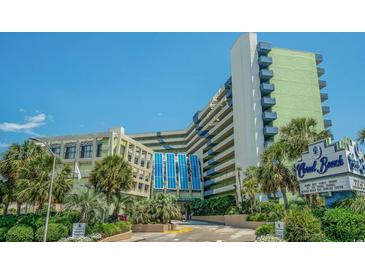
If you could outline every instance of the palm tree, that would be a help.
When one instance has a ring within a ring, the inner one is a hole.
[[[101,219],[103,218],[103,214],[106,209],[106,204],[103,198],[100,194],[95,193],[91,188],[85,188],[76,193],[69,194],[66,199],[65,210],[76,210],[80,212],[80,222],[85,223],[89,223],[93,218],[97,218]]]
[[[3,158],[0,162],[0,172],[6,180],[1,182],[1,186],[0,190],[4,204],[5,204],[4,213],[6,216],[8,209],[8,207],[11,202],[17,202],[17,213],[20,214],[20,210],[22,202],[25,202],[17,194],[16,190],[20,177],[22,169],[28,164],[31,159],[42,153],[42,149],[30,141],[25,141],[22,145],[16,144],[12,144],[4,154]]]
[[[358,133],[358,137],[357,139],[360,145],[365,145],[365,129],[363,129]]]
[[[132,189],[135,184],[133,178],[132,168],[128,162],[124,161],[124,159],[118,155],[112,155],[104,158],[101,162],[97,162],[96,165],[92,171],[89,178],[90,183],[93,185],[96,191],[103,192],[106,196],[106,200],[109,207],[112,202],[112,197],[115,196],[116,198],[116,204],[112,216],[115,220],[119,213],[120,209],[120,205],[123,198],[122,192],[128,191]]]
[[[159,193],[159,194],[154,197],[154,198],[150,200],[149,213],[151,217],[151,218],[154,222],[159,223],[166,224],[171,222],[171,220],[175,219],[179,219],[181,214],[180,209],[177,202],[177,198],[171,195],[163,193]]]
[[[279,188],[281,192],[283,197],[285,208],[289,210],[289,204],[287,196],[287,191],[295,191],[297,188],[296,178],[291,169],[290,169],[284,164],[285,158],[285,143],[278,141],[280,142],[275,143],[265,150],[262,156],[262,170],[260,176],[260,181],[262,184],[262,189],[267,193],[275,193]]]
[[[295,118],[290,121],[287,125],[283,126],[280,130],[280,139],[285,145],[285,149],[287,156],[289,160],[297,160],[301,156],[303,152],[307,151],[309,144],[315,142],[319,140],[326,139],[331,137],[331,133],[327,130],[321,131],[318,130],[318,123],[315,119],[311,118]]]
[[[48,199],[48,194],[50,185],[53,161],[53,157],[44,152],[43,152],[30,159],[26,165],[21,170],[20,178],[17,185],[17,197],[29,203],[37,204],[39,212],[41,210]],[[56,161],[56,172],[52,197],[52,203],[64,203],[67,194],[70,193],[73,188],[72,170],[69,165],[63,165],[59,159]]]
[[[250,168],[249,166],[245,172],[245,179],[243,179],[242,187],[241,191],[242,195],[247,195],[250,201],[252,214],[253,213],[256,207],[256,196],[260,191],[260,176],[262,168],[260,167],[251,166]]]

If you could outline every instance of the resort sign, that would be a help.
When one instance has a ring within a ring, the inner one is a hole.
[[[301,158],[296,164],[296,169],[297,177],[300,183],[300,191],[302,195],[309,194],[342,191],[356,191],[365,192],[365,165],[364,156],[355,142],[350,139],[346,139],[336,143],[330,144],[328,140],[324,140],[310,145],[308,152],[304,153]]]

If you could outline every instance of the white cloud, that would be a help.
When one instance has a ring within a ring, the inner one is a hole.
[[[31,130],[41,127],[40,126],[47,124],[45,123],[47,116],[43,113],[34,116],[26,117],[26,122],[24,123],[16,123],[8,122],[0,123],[0,130],[7,132],[18,132],[30,134],[34,134],[35,133]]]

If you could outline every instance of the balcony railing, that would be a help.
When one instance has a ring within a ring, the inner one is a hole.
[[[272,136],[278,134],[278,129],[277,127],[273,127],[265,126],[263,132],[265,137],[266,136]]]
[[[324,102],[328,100],[328,93],[320,93],[321,98],[321,102]]]
[[[319,86],[321,90],[322,88],[326,87],[327,83],[326,85],[326,81],[322,80],[319,80]]]
[[[261,83],[260,86],[260,90],[262,95],[267,95],[274,91],[275,89],[275,85],[273,84],[265,83]]]
[[[261,100],[262,106],[264,109],[274,106],[276,103],[276,102],[275,98],[267,97],[263,97]]]
[[[316,62],[317,65],[321,63],[323,60],[323,55],[321,54],[315,54],[315,58]]]
[[[257,46],[257,50],[259,55],[265,55],[271,51],[272,47],[271,43],[267,42],[259,42]]]
[[[332,121],[330,120],[324,120],[324,126],[326,129],[332,126]]]
[[[266,68],[270,65],[272,64],[272,58],[268,56],[260,56],[258,60],[258,61],[260,68]]]
[[[261,69],[259,73],[259,76],[261,80],[268,80],[272,78],[273,76],[273,71],[271,70],[265,69]]]
[[[264,111],[262,115],[263,121],[268,122],[270,122],[277,119],[277,113],[275,112],[268,111]]]
[[[323,115],[325,115],[329,113],[330,113],[330,107],[328,106],[322,106],[322,111]]]
[[[325,71],[323,68],[317,67],[317,73],[318,77],[322,77],[320,76],[324,75]]]

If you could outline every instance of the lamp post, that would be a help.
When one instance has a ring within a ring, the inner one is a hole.
[[[45,225],[43,242],[46,242],[47,240],[48,227],[50,215],[50,211],[52,198],[53,186],[55,177],[56,157],[57,157],[53,152],[51,148],[46,143],[41,140],[37,138],[32,137],[29,139],[35,142],[35,143],[40,145],[46,147],[47,149],[53,157],[53,163],[51,179],[51,183],[49,189],[48,205],[47,209],[46,220]]]

